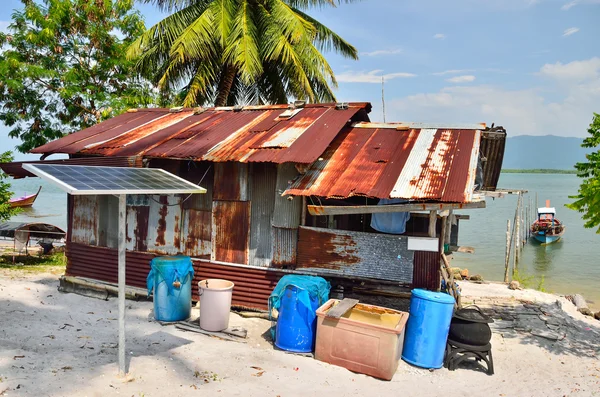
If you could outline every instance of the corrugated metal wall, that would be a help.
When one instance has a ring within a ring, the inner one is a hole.
[[[72,212],[73,215],[71,227],[69,229],[71,237],[71,241],[78,243],[82,243],[94,245],[98,245],[98,224],[99,220],[98,215],[98,196],[93,195],[93,196],[82,195],[80,196],[71,196],[73,205]]]
[[[198,301],[198,282],[203,279],[212,278],[221,278],[230,280],[235,283],[232,302],[234,306],[265,310],[268,308],[268,297],[284,273],[274,271],[239,267],[220,264],[215,264],[200,260],[194,260],[195,277],[192,283],[192,298]],[[89,246],[91,245],[68,242],[66,251],[68,260],[67,275],[91,278],[117,284],[118,256],[117,249]],[[150,262],[155,255],[150,253],[132,252],[127,252],[126,281],[127,285],[146,289],[146,278],[150,268]]]
[[[282,197],[282,193],[287,189],[300,174],[292,163],[278,164],[277,171],[277,178],[275,190],[275,203],[272,226],[273,244],[273,249],[272,266],[281,268],[286,267],[294,267],[296,263],[296,259],[298,228],[301,221],[302,205],[302,201],[301,197],[296,197],[291,200],[286,197]]]
[[[180,203],[182,198],[173,195],[165,196],[152,195],[149,204],[148,235],[147,240],[148,251],[163,254],[175,254],[180,252],[180,238],[182,209]]]
[[[212,245],[211,260],[218,261],[241,264],[248,264],[248,255],[250,215],[250,203],[239,201],[213,201],[212,228]]]
[[[482,159],[483,173],[483,190],[495,190],[501,173],[506,141],[506,131],[482,131],[482,134],[480,146],[480,158]]]
[[[273,248],[272,224],[275,205],[275,191],[277,176],[277,169],[274,164],[266,163],[256,163],[251,165],[251,170],[250,197],[251,203],[249,264],[255,266],[268,267],[271,263]]]

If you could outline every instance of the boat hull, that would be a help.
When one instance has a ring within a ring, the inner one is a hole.
[[[553,243],[558,241],[562,238],[562,234],[560,235],[548,235],[542,234],[532,233],[532,237],[539,242],[543,244],[548,244]]]
[[[20,208],[25,207],[31,207],[34,203],[41,190],[41,186],[36,194],[34,194],[25,196],[20,198],[9,200],[9,205],[10,203],[11,208],[20,207]]]

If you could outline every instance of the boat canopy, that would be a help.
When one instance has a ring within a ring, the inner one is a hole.
[[[556,213],[556,211],[554,207],[540,207],[542,208],[538,208],[538,214],[551,214],[555,215]]]
[[[26,232],[30,237],[47,240],[60,240],[64,238],[66,234],[66,232],[58,227],[47,223],[35,223],[13,222],[5,222],[0,224],[0,237],[11,238],[15,238],[15,234],[18,232]]]

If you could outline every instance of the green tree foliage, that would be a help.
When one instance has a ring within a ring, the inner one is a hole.
[[[588,129],[589,137],[585,138],[581,146],[587,148],[596,148],[596,151],[586,155],[588,161],[575,164],[579,177],[584,179],[581,184],[577,195],[570,197],[576,199],[576,201],[566,206],[583,213],[583,218],[585,222],[584,226],[589,228],[599,227],[596,232],[600,235],[600,114],[594,113],[593,120]]]
[[[5,182],[6,176],[0,169],[0,222],[3,222],[9,219],[12,215],[16,214],[20,210],[17,208],[11,208],[9,203],[12,193],[9,189],[10,189],[10,183]],[[0,163],[7,162],[11,162],[13,159],[11,152],[0,153]]]
[[[152,89],[148,83],[136,77],[132,70],[132,63],[125,58],[126,49],[145,29],[143,20],[138,12],[133,9],[134,0],[21,0],[24,8],[14,11],[8,33],[0,33],[0,94],[0,121],[11,128],[9,136],[23,140],[18,150],[24,152],[67,134],[90,126],[102,120],[118,114],[131,107],[148,105],[152,100]]]
[[[148,30],[133,43],[128,54],[136,63],[137,69],[164,90],[178,90],[182,105],[191,106],[213,103],[217,106],[251,103],[286,103],[289,97],[310,100],[314,102],[331,101],[335,99],[332,88],[337,86],[333,71],[321,52],[332,50],[348,58],[357,59],[357,50],[331,30],[305,13],[311,7],[335,6],[353,0],[143,0],[158,5],[162,10],[173,13]]]

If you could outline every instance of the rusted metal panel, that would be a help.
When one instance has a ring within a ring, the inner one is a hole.
[[[5,163],[0,163],[0,169],[15,179],[18,179],[26,177],[35,177],[37,176],[22,168],[22,164],[33,164],[40,163],[47,164],[70,165],[102,166],[113,167],[139,167],[135,157],[81,157],[79,158],[63,159],[55,160],[33,161],[29,161]]]
[[[482,190],[496,190],[502,167],[506,141],[506,131],[500,129],[496,131],[482,131],[480,150],[480,157],[482,162],[483,172],[483,183]]]
[[[275,203],[273,217],[273,226],[284,228],[297,228],[300,223],[302,208],[302,200],[299,198],[295,198],[291,200],[281,195],[292,183],[293,180],[299,176],[299,174],[293,163],[286,163],[277,165],[277,177],[275,195]]]
[[[189,161],[182,167],[179,176],[206,189],[206,193],[202,194],[193,194],[190,196],[184,196],[183,209],[193,209],[211,212],[212,210],[214,175],[214,163],[206,162],[195,162]]]
[[[250,202],[232,201],[213,201],[212,223],[212,245],[211,260],[231,263],[244,264],[248,264],[249,231],[250,229]]]
[[[421,288],[431,290],[438,290],[440,286],[440,253],[438,252],[414,251],[414,266],[412,288]]]
[[[195,274],[194,282],[192,284],[192,296],[194,300],[198,300],[198,282],[203,279],[212,278],[218,278],[230,280],[235,283],[232,299],[232,305],[236,307],[264,310],[268,310],[268,298],[280,279],[285,274],[277,271],[211,263],[206,261],[198,260],[194,260],[193,263]]]
[[[359,278],[363,277],[367,278],[389,280],[410,284],[413,280],[413,260],[414,252],[407,249],[407,237],[370,233],[308,227],[299,227],[297,257],[297,269],[319,274],[335,274]]]
[[[117,283],[118,279],[118,257],[117,250],[112,248],[90,246],[90,245],[71,242],[67,242],[66,249],[67,265],[66,274],[70,276],[84,277],[103,281],[111,283]],[[150,262],[155,255],[147,252],[138,252],[126,251],[126,285],[141,288],[146,288],[146,278],[150,269]]]
[[[127,206],[126,223],[127,228],[126,233],[126,249],[133,251],[147,251],[147,239],[149,215],[149,206]]]
[[[275,191],[277,176],[277,169],[274,164],[264,163],[251,164],[251,173],[252,175],[250,187],[251,216],[250,227],[249,265],[266,267],[269,266],[272,258],[272,233],[271,228],[275,203]]]
[[[264,161],[280,163],[290,162],[308,164],[312,163],[319,158],[329,145],[346,125],[357,117],[366,118],[366,114],[360,112],[361,108],[352,107],[344,110],[330,110],[323,115],[316,121],[287,148],[273,149],[265,148],[257,150],[253,150],[247,157],[247,161],[253,162]],[[274,132],[271,129],[269,133]],[[294,121],[293,117],[290,121]]]
[[[221,200],[244,201],[248,201],[248,164],[232,162],[227,162],[223,163],[214,163],[214,171],[213,200]]]
[[[136,125],[132,123],[148,114],[145,112],[137,112],[135,113],[125,113],[73,134],[70,134],[60,139],[51,142],[31,150],[31,153],[67,153],[63,150],[68,146],[77,142],[106,132],[129,124],[132,125]]]
[[[298,228],[293,229],[273,227],[272,230],[273,250],[271,267],[282,268],[294,268],[296,265],[298,234]]]
[[[78,243],[83,243],[93,245],[98,245],[98,221],[99,217],[98,206],[98,196],[94,195],[79,195],[77,196],[72,196],[73,207],[72,210],[73,215],[70,230],[71,241]]]
[[[371,109],[368,103],[349,104],[347,109],[335,109],[335,104],[311,104],[289,120],[277,120],[273,119],[286,107],[255,106],[239,111],[228,108],[211,108],[198,115],[189,109],[174,114],[165,109],[144,109],[134,113],[128,113],[35,149],[35,153],[53,153],[90,154],[102,156],[134,155],[155,158],[159,157],[200,160],[219,162],[231,161],[244,162],[295,162],[309,164],[318,158],[344,126],[351,121],[368,120],[367,111]]]
[[[181,247],[184,254],[194,257],[210,257],[211,249],[211,236],[212,212],[192,209],[183,210],[183,222]]]
[[[148,251],[161,254],[175,254],[180,251],[181,212],[180,197],[171,195],[165,196],[159,196],[155,195],[150,197],[147,245]]]
[[[412,200],[431,200],[464,203],[472,201],[479,146],[480,130],[431,129],[399,131],[387,128],[374,129],[366,128],[352,128],[338,136],[319,160],[310,167],[302,178],[294,182],[292,186],[283,193],[287,195],[310,195],[331,198],[345,198],[355,196],[363,196],[377,198],[402,198]]]

